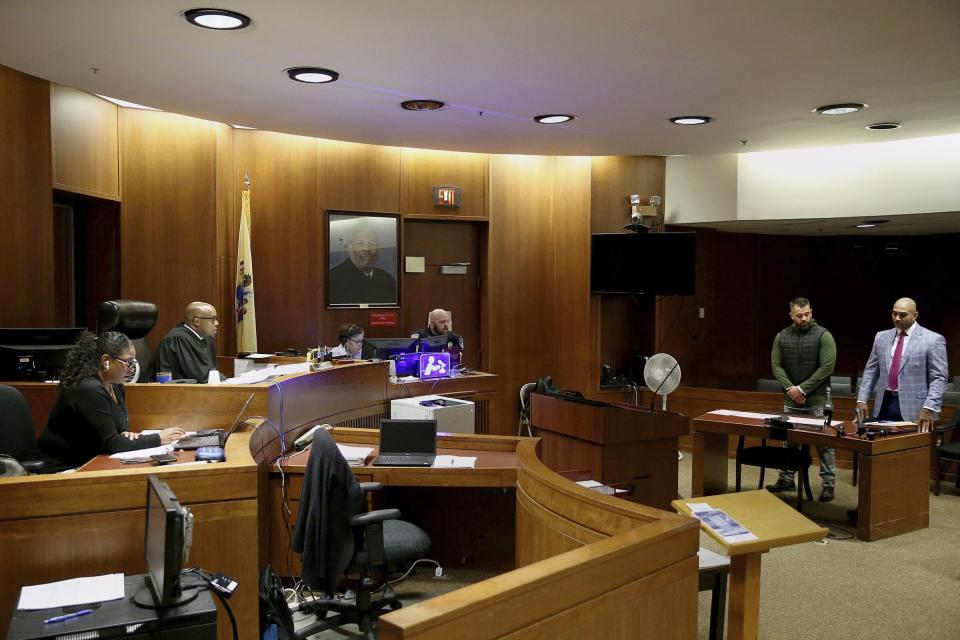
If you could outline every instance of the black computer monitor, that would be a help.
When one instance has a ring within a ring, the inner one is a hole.
[[[70,328],[0,328],[0,380],[51,380],[59,378],[67,353],[79,337],[86,329],[82,327]]]
[[[443,352],[447,347],[449,338],[447,334],[440,334],[442,335],[423,338],[419,339],[419,351],[424,352]]]
[[[153,475],[147,477],[146,516],[144,554],[148,568],[146,589],[134,595],[135,604],[148,608],[166,608],[183,605],[196,597],[198,590],[182,591],[180,583],[181,571],[188,557],[192,537],[193,517],[189,509],[181,505],[168,485]]]
[[[377,359],[386,360],[401,354],[415,351],[418,341],[416,338],[365,338],[362,350],[362,357],[365,359]]]

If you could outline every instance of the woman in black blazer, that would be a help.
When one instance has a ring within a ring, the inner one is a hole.
[[[130,431],[123,384],[135,381],[138,369],[133,345],[123,333],[107,332],[98,336],[88,332],[82,335],[68,353],[59,386],[60,394],[52,410],[38,444],[47,453],[68,465],[79,466],[98,455],[151,448],[172,442],[185,434],[181,428],[167,428],[158,434],[141,435]]]

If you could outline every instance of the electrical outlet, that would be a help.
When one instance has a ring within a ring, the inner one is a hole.
[[[700,319],[704,319],[705,317],[705,308],[703,307],[699,307],[699,317]]]
[[[444,576],[443,575],[443,570],[441,566],[437,566],[435,569],[435,577],[439,578]]]

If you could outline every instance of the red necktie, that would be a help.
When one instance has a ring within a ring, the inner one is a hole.
[[[888,379],[887,386],[890,391],[898,391],[898,375],[900,367],[905,333],[901,332],[899,336],[893,356],[890,369],[888,375]]]

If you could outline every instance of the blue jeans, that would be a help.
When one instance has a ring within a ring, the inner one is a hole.
[[[820,470],[821,484],[823,488],[836,486],[835,448],[817,448],[820,465]],[[822,407],[811,408],[808,412],[785,406],[784,409],[785,413],[805,413],[814,417],[823,417],[823,412]],[[795,484],[794,471],[781,470],[779,477],[780,482],[791,484]],[[784,442],[784,447],[800,448],[800,444]]]

